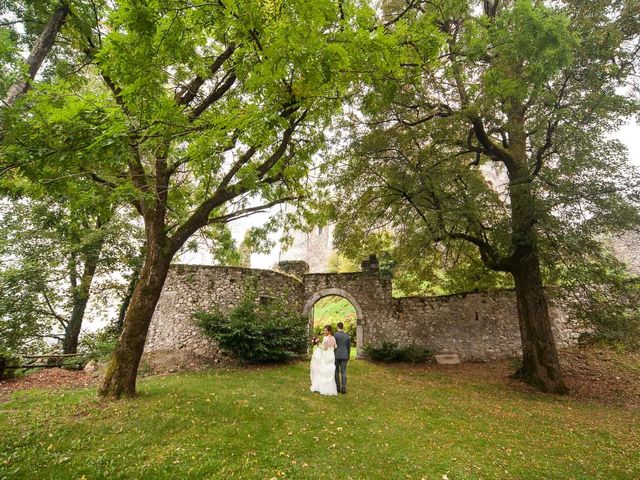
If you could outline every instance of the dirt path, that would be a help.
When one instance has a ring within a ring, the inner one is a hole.
[[[93,375],[80,371],[68,370],[57,368],[52,368],[39,371],[20,378],[11,379],[0,382],[0,401],[7,400],[11,393],[19,390],[32,389],[68,389],[79,388],[93,385],[97,382]]]

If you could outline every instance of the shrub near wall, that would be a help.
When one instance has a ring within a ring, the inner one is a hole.
[[[274,299],[266,305],[257,305],[255,293],[248,291],[239,304],[226,314],[218,309],[212,312],[199,312],[194,315],[199,326],[205,334],[217,341],[221,348],[241,361],[251,363],[266,363],[286,361],[306,352],[307,342],[307,319],[301,315],[292,312],[284,303]]]
[[[400,347],[396,344],[391,342],[383,342],[379,345],[369,345],[364,348],[366,354],[371,360],[388,363],[400,362],[419,363],[424,363],[433,359],[433,354],[430,350],[417,346]]]

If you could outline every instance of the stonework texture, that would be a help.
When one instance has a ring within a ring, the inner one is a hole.
[[[399,343],[405,345],[416,344],[427,348],[436,353],[458,354],[462,361],[479,361],[518,356],[521,350],[520,336],[517,317],[516,296],[514,291],[474,293],[428,298],[412,297],[395,299],[393,303],[396,314],[391,325],[376,325],[376,336],[393,338],[395,330],[400,337]],[[570,324],[560,308],[551,303],[550,313],[553,323],[554,337],[559,348],[567,347],[576,343],[579,335],[579,330]]]
[[[324,227],[314,227],[310,232],[297,231],[293,232],[293,242],[289,247],[282,247],[279,261],[294,261],[298,260],[306,262],[311,273],[327,272],[329,259],[333,251],[333,225],[329,225]]]
[[[289,261],[280,261],[274,266],[274,270],[283,273],[290,275],[300,280],[302,280],[304,276],[309,273],[310,268],[308,264],[304,261],[297,260]]]
[[[196,324],[192,314],[201,311],[212,311],[217,307],[226,311],[237,305],[244,295],[247,288],[255,285],[258,301],[262,298],[279,298],[287,302],[294,309],[300,312],[303,289],[302,283],[293,277],[272,271],[235,267],[200,266],[196,265],[175,265],[170,270],[152,320],[146,341],[143,364],[155,371],[178,369],[187,369],[205,364],[226,364],[231,360],[218,347],[217,342],[205,336]]]
[[[287,301],[291,308],[306,314],[312,324],[313,305],[321,298],[331,295],[339,295],[350,301],[356,310],[357,320],[358,356],[363,356],[363,346],[390,341],[402,346],[415,345],[425,347],[437,354],[457,354],[462,361],[478,361],[517,356],[520,351],[520,345],[515,292],[509,291],[474,293],[436,297],[415,297],[393,298],[391,294],[391,281],[375,271],[342,274],[330,273],[303,274],[301,279],[274,271],[227,267],[189,266],[177,265],[171,269],[151,324],[145,349],[145,357],[153,369],[158,370],[158,358],[169,358],[168,363],[185,368],[203,363],[213,364],[230,361],[213,341],[205,337],[194,322],[193,313],[201,310],[210,311],[217,307],[230,310],[241,299],[249,282],[256,283],[258,297],[277,297]],[[575,344],[580,330],[569,322],[561,307],[552,302],[550,311],[556,340],[560,349]]]
[[[629,272],[640,277],[640,232],[628,232],[620,235],[611,237],[607,239],[607,243],[611,246],[615,256],[626,264]]]

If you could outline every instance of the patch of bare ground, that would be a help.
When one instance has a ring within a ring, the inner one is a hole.
[[[563,371],[567,385],[570,390],[570,396],[580,399],[596,401],[600,403],[633,407],[640,407],[640,353],[620,353],[609,349],[593,348],[574,348],[560,352]]]
[[[602,348],[575,348],[559,351],[565,381],[570,391],[568,397],[583,401],[592,401],[603,404],[640,408],[640,353],[622,353]],[[458,365],[431,365],[429,368],[439,371],[445,370],[461,379],[481,379],[489,383],[499,384],[529,392],[536,392],[533,388],[516,379],[510,378],[516,366],[514,360],[499,360],[483,363],[465,363]]]
[[[19,378],[8,379],[0,382],[0,401],[7,400],[10,394],[18,390],[35,389],[69,389],[80,388],[95,385],[96,379],[94,375],[82,371],[61,369],[62,368],[52,368],[38,371]]]

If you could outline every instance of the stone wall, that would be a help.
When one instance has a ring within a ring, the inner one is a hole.
[[[629,272],[640,277],[640,232],[627,232],[617,236],[613,236],[607,239],[607,243],[611,246],[614,254],[617,258],[627,264]]]
[[[394,299],[395,319],[388,325],[376,324],[375,332],[367,333],[377,339],[394,340],[403,345],[417,345],[425,347],[435,353],[456,353],[465,361],[479,361],[516,356],[520,354],[521,346],[517,315],[515,292],[511,291],[490,292],[434,297],[411,297]],[[554,336],[560,349],[577,343],[578,330],[569,324],[561,308],[553,304],[550,313],[553,323]]]
[[[391,282],[374,272],[366,273],[334,274],[312,274],[304,276],[305,301],[305,313],[311,313],[313,305],[318,299],[328,295],[337,295],[345,297],[354,305],[358,318],[358,355],[363,355],[362,347],[387,341],[396,343],[400,346],[419,346],[427,348],[435,353],[456,353],[465,361],[478,361],[517,356],[520,352],[520,340],[515,291],[506,291],[462,294],[448,296],[391,298]],[[560,349],[575,344],[579,334],[578,328],[570,324],[561,307],[552,302],[550,312],[553,323],[554,336]]]
[[[379,344],[384,341],[391,341],[403,346],[415,345],[425,347],[436,353],[456,353],[465,361],[477,361],[516,356],[520,351],[520,344],[515,293],[511,291],[476,293],[436,297],[417,297],[393,298],[391,294],[391,281],[374,270],[364,272],[339,274],[321,273],[303,275],[302,280],[274,271],[227,267],[173,266],[170,272],[151,324],[144,355],[152,365],[156,356],[168,357],[178,367],[194,363],[220,363],[228,360],[219,350],[215,342],[205,337],[194,323],[192,316],[198,310],[211,310],[216,306],[225,309],[233,307],[242,297],[248,282],[256,282],[258,296],[281,298],[288,302],[291,308],[305,313],[312,322],[313,305],[320,299],[330,295],[339,295],[350,301],[356,310],[357,322],[358,356],[362,356],[364,346]],[[567,320],[561,306],[555,305],[550,310],[556,340],[560,348],[575,344],[579,333]]]
[[[224,310],[228,310],[237,304],[250,284],[255,284],[258,297],[283,299],[295,310],[302,311],[303,283],[293,277],[272,271],[233,267],[200,266],[192,265],[175,265],[170,270],[150,326],[145,346],[145,360],[153,370],[177,369],[191,367],[204,363],[208,364],[223,363],[229,360],[219,349],[216,342],[204,336],[193,320],[193,314],[198,311],[212,311],[216,306]]]
[[[302,280],[305,275],[309,274],[309,266],[306,262],[298,260],[288,261],[280,261],[274,266],[274,270],[294,277]]]

